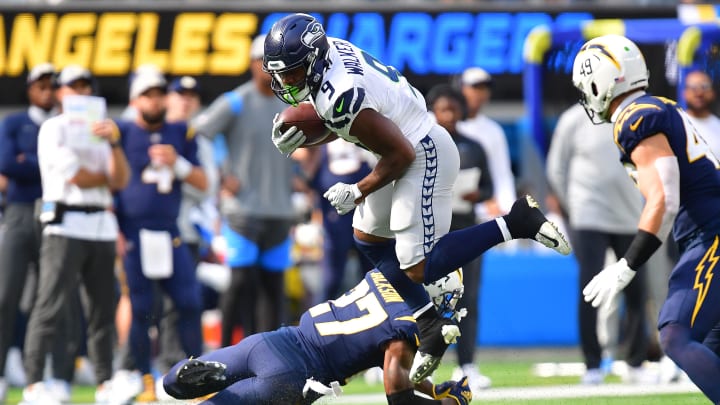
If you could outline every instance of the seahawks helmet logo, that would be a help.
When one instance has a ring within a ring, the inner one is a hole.
[[[324,35],[323,28],[319,22],[313,22],[307,26],[302,34],[300,39],[302,44],[310,48],[313,48],[313,44]]]

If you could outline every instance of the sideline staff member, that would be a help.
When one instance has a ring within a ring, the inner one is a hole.
[[[55,114],[52,81],[55,69],[51,63],[44,63],[34,67],[27,76],[27,95],[31,105],[23,111],[8,115],[0,128],[0,174],[8,179],[3,224],[3,237],[0,241],[0,403],[4,403],[7,387],[4,375],[8,350],[15,339],[16,318],[30,266],[37,268],[40,236],[39,228],[36,224],[34,213],[34,203],[42,194],[40,175],[37,158],[37,138],[40,125]],[[53,360],[54,366],[61,362],[56,356]]]
[[[112,376],[113,334],[115,310],[114,279],[115,242],[117,237],[117,221],[110,209],[113,201],[111,191],[125,187],[129,177],[129,168],[125,155],[119,145],[119,130],[109,119],[90,124],[95,137],[88,134],[87,123],[78,123],[65,113],[50,119],[41,126],[38,138],[38,156],[43,188],[43,211],[40,218],[44,225],[40,256],[39,291],[29,322],[25,346],[25,367],[29,384],[23,391],[23,402],[47,405],[59,403],[57,399],[50,395],[42,382],[46,354],[53,342],[58,316],[74,294],[78,278],[83,282],[89,301],[88,312],[88,352],[95,368],[96,380],[100,385],[96,394],[99,400],[105,390],[105,382]],[[60,103],[69,95],[90,95],[92,91],[92,76],[87,69],[73,64],[64,68],[59,75],[57,97]]]

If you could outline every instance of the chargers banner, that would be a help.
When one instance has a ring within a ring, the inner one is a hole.
[[[122,10],[120,4],[110,9],[94,8],[88,11],[54,8],[50,11],[26,11],[16,8],[0,11],[0,85],[6,91],[0,92],[0,104],[20,104],[24,102],[24,77],[30,66],[49,61],[60,67],[70,64],[79,64],[88,67],[96,75],[101,93],[112,103],[125,103],[127,99],[127,77],[137,66],[153,63],[170,76],[191,75],[198,77],[207,100],[249,79],[249,47],[254,36],[268,31],[273,22],[289,12],[249,12],[217,9],[180,11],[143,9]],[[405,10],[336,12],[310,12],[323,23],[329,35],[349,39],[387,64],[397,68],[423,91],[472,65],[482,66],[499,79],[504,97],[521,99],[522,87],[518,77],[522,71],[522,53],[525,36],[534,27],[541,24],[552,25],[575,24],[583,20],[595,18],[623,17],[620,10],[604,9],[587,11],[426,11]],[[643,18],[675,17],[675,8],[641,9]]]

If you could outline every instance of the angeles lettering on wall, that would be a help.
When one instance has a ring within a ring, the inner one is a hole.
[[[0,21],[0,83],[6,91],[0,94],[0,104],[19,104],[23,102],[23,78],[30,66],[49,61],[60,67],[73,63],[89,67],[98,79],[102,94],[112,103],[127,102],[127,75],[142,64],[154,64],[170,76],[187,75],[198,76],[206,91],[205,97],[209,99],[233,88],[249,78],[249,49],[253,38],[260,32],[267,32],[274,21],[286,14],[219,11],[109,11],[98,10],[79,12],[3,12]],[[348,39],[400,71],[422,91],[471,65],[481,65],[503,82],[502,90],[506,98],[520,98],[522,93],[520,76],[523,66],[522,55],[525,36],[537,24],[576,24],[581,20],[592,18],[596,12],[481,12],[459,11],[446,12],[398,11],[394,12],[339,12],[314,14],[326,27],[328,35]]]
[[[77,64],[90,68],[96,76],[119,76],[128,74],[134,68],[143,64],[153,64],[171,75],[237,75],[247,71],[249,64],[249,50],[251,42],[258,29],[258,16],[250,13],[230,13],[216,14],[211,12],[181,13],[174,15],[164,15],[168,21],[161,21],[161,14],[153,12],[109,12],[103,13],[85,12],[64,14],[46,13],[38,15],[22,13],[0,20],[0,35],[7,36],[0,39],[0,72],[7,76],[19,76],[26,71],[27,66],[49,61],[58,66]],[[162,47],[160,42],[166,42],[168,46]]]

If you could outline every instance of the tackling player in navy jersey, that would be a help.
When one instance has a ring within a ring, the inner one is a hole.
[[[714,404],[720,404],[720,358],[717,353],[718,331],[712,328],[720,323],[720,283],[714,279],[717,272],[716,264],[720,258],[720,164],[705,142],[692,125],[684,111],[671,100],[646,94],[645,90],[648,85],[648,72],[643,55],[635,44],[623,36],[607,35],[588,41],[575,58],[573,70],[573,84],[582,92],[581,101],[593,123],[607,121],[614,123],[613,135],[620,152],[620,160],[627,168],[646,200],[640,219],[636,236],[624,257],[603,270],[590,281],[583,291],[586,300],[596,307],[607,303],[631,281],[637,268],[645,262],[667,237],[671,229],[680,249],[681,256],[670,277],[668,295],[660,311],[658,325],[663,350],[690,378]]]
[[[459,328],[450,321],[437,316],[421,284],[433,282],[474,259],[493,246],[513,239],[524,238],[533,239],[563,254],[569,254],[570,248],[564,237],[540,211],[536,202],[528,196],[517,200],[508,215],[471,227],[448,233],[452,215],[452,191],[459,169],[459,152],[449,133],[431,119],[423,96],[399,72],[348,41],[326,36],[322,25],[309,14],[293,14],[276,21],[265,39],[264,69],[272,75],[272,89],[286,103],[294,105],[308,100],[333,134],[317,144],[338,137],[372,151],[379,159],[369,174],[353,184],[338,182],[328,189],[324,196],[341,216],[354,210],[353,225],[356,245],[397,289],[417,319],[421,342],[410,376],[416,382],[430,375],[438,365],[447,347],[459,334]],[[282,132],[282,121],[276,116],[273,127],[272,141],[282,153],[288,154],[304,144],[306,137],[295,125]]]
[[[465,378],[458,382],[449,381],[435,386],[427,380],[414,386],[407,377],[415,350],[418,332],[411,311],[394,288],[379,271],[374,270],[367,273],[360,283],[341,297],[316,305],[303,314],[298,327],[284,327],[278,330],[249,336],[234,346],[223,348],[198,358],[180,361],[164,379],[165,390],[175,398],[188,399],[220,392],[202,403],[207,405],[236,404],[310,404],[325,394],[338,393],[338,385],[344,385],[347,379],[361,371],[376,366],[383,367],[385,388],[389,404],[402,405],[444,404],[464,405],[470,402],[472,397]],[[454,307],[462,292],[462,271],[456,271],[430,286],[440,311],[454,313]],[[432,400],[414,395],[414,388],[436,399]]]
[[[197,144],[192,130],[184,123],[166,123],[165,115],[166,81],[160,74],[148,73],[139,75],[133,81],[130,91],[131,104],[138,110],[137,118],[131,122],[118,122],[122,145],[126,153],[132,172],[129,184],[116,198],[116,212],[124,243],[118,246],[118,254],[123,258],[132,307],[132,320],[129,341],[132,356],[139,371],[146,376],[150,374],[150,340],[148,335],[153,305],[153,282],[157,281],[172,299],[178,314],[178,331],[183,350],[189,355],[198,355],[202,352],[200,286],[196,278],[192,257],[187,247],[181,242],[177,225],[181,198],[181,184],[185,182],[203,191],[207,186],[206,177],[197,159]],[[154,400],[154,392],[147,383],[143,399]]]

